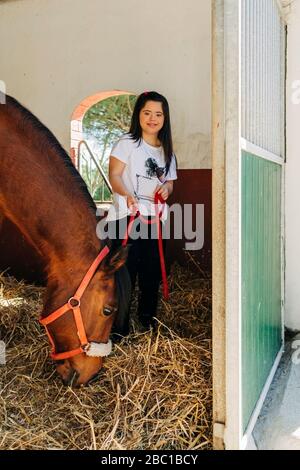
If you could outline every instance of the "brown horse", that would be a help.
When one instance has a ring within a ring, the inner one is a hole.
[[[104,243],[96,237],[96,207],[83,180],[73,165],[69,157],[49,130],[34,116],[13,98],[6,95],[5,103],[0,106],[0,212],[15,225],[40,256],[45,270],[46,286],[43,309],[41,316],[46,323],[51,313],[64,305],[72,298],[91,265],[104,247]],[[116,310],[125,315],[129,299],[128,288],[128,279],[124,265],[127,253],[126,249],[122,248],[116,252],[107,254],[95,270],[80,300],[80,308],[83,322],[82,326],[89,344],[94,346],[108,341]],[[82,346],[84,342],[79,340],[77,319],[70,307],[79,307],[73,300],[66,312],[52,321],[47,326],[50,338],[53,342],[54,356],[57,360],[56,367],[65,384],[79,385],[85,384],[96,375],[102,366],[103,358],[98,356],[90,356]],[[82,349],[75,355],[65,358],[62,353],[78,350]],[[122,328],[122,317],[119,315],[119,327]]]

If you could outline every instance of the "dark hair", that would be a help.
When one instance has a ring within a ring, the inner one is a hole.
[[[164,151],[166,167],[166,174],[168,173],[173,153],[173,147],[171,129],[169,107],[167,99],[162,95],[154,91],[150,91],[148,92],[144,92],[138,96],[133,112],[131,122],[129,133],[135,142],[139,141],[140,144],[142,136],[142,131],[139,118],[140,112],[145,106],[146,102],[151,101],[161,102],[163,110],[164,118],[164,124],[162,128],[158,133],[158,137],[162,145]]]

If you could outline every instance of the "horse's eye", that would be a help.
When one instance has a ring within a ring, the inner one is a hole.
[[[110,316],[113,312],[113,308],[108,306],[104,306],[103,310],[103,314],[106,316]]]

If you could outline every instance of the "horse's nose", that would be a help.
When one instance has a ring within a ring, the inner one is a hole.
[[[73,358],[65,360],[63,364],[57,364],[57,371],[62,379],[63,383],[67,386],[71,386],[75,388],[86,385],[91,379],[95,377],[102,366],[102,358],[96,357],[88,357],[83,355],[81,356],[76,356]]]
[[[96,373],[88,380],[87,385],[93,384],[94,383],[99,380],[100,377],[102,373],[102,370],[101,369]]]
[[[76,386],[77,380],[79,376],[79,374],[76,370],[72,369],[71,369],[68,376],[66,378],[62,378],[63,384],[67,386],[72,386],[70,387]]]

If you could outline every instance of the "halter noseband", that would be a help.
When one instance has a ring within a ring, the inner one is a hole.
[[[74,356],[83,353],[90,356],[106,356],[110,354],[111,350],[111,340],[106,343],[99,343],[89,342],[87,339],[80,308],[80,301],[83,294],[90,282],[96,270],[101,262],[109,252],[108,246],[105,246],[100,252],[91,265],[81,282],[73,297],[68,300],[68,302],[45,318],[39,320],[41,324],[45,327],[50,343],[52,347],[51,356],[54,360],[63,360]],[[80,345],[78,348],[68,351],[60,353],[55,353],[55,344],[47,327],[51,323],[59,318],[69,310],[73,310],[74,319],[76,324],[78,337],[80,341]]]

